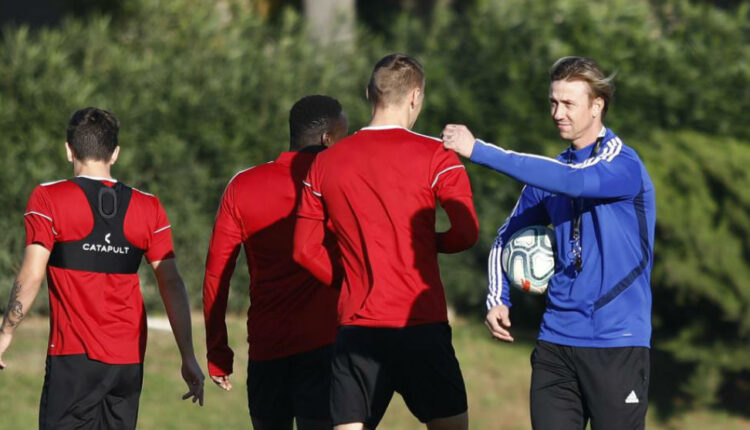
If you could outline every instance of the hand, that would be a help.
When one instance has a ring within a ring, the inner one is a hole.
[[[229,375],[224,375],[222,376],[211,376],[212,381],[221,388],[225,390],[225,391],[229,391],[232,389],[232,385],[229,378]]]
[[[454,151],[465,158],[470,158],[475,144],[475,138],[469,129],[465,125],[447,124],[442,133],[442,138],[445,149],[446,148]]]
[[[491,308],[488,312],[485,323],[493,337],[494,338],[506,342],[513,342],[514,340],[509,331],[511,324],[509,317],[509,308],[502,304]]]
[[[203,406],[204,385],[204,376],[195,358],[194,357],[187,360],[183,360],[182,369],[182,376],[188,387],[189,391],[181,397],[184,400],[192,397],[192,403],[199,402],[200,406]]]
[[[9,346],[12,340],[12,334],[6,333],[0,331],[0,370],[5,369],[6,365],[2,359],[2,356],[5,352]]]

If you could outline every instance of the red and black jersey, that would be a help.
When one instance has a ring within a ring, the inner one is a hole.
[[[441,282],[437,256],[439,246],[435,228],[436,204],[459,206],[468,225],[459,227],[471,232],[477,228],[470,184],[466,171],[454,152],[445,150],[439,140],[412,132],[400,127],[367,127],[340,141],[318,156],[309,171],[298,213],[299,217],[322,221],[328,217],[337,240],[345,273],[338,308],[340,324],[379,327],[398,327],[447,321],[447,312],[443,286]]]
[[[249,288],[250,298],[247,326],[250,360],[269,360],[308,351],[334,342],[336,332],[336,306],[338,293],[335,289],[321,283],[292,259],[296,208],[301,192],[302,182],[316,154],[301,152],[284,152],[274,161],[239,172],[229,183],[222,198],[215,222],[207,258],[203,292],[209,371],[212,376],[232,374],[233,351],[228,346],[225,317],[230,280],[240,247],[244,245],[251,280]]]
[[[33,190],[25,212],[26,244],[40,244],[51,251],[47,272],[50,302],[51,324],[48,351],[49,355],[85,354],[91,359],[111,364],[130,364],[142,362],[146,343],[146,319],[137,270],[143,255],[151,262],[174,257],[170,223],[157,197],[126,186],[114,180],[79,176],[73,179],[42,184]]]

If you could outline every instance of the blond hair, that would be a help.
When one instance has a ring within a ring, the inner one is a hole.
[[[411,89],[424,87],[424,72],[420,63],[415,59],[403,54],[390,54],[377,62],[373,70],[368,86],[368,99],[373,106],[382,107],[400,103]]]
[[[553,64],[549,71],[550,82],[561,80],[581,80],[588,84],[590,91],[590,99],[601,98],[604,102],[604,106],[602,116],[606,115],[609,105],[613,98],[615,90],[614,82],[615,72],[607,77],[597,63],[592,59],[584,57],[568,56],[559,59]]]

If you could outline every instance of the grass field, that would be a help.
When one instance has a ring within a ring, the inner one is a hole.
[[[244,429],[250,428],[247,410],[245,385],[246,371],[246,352],[244,318],[234,317],[228,321],[231,342],[237,357],[233,378],[234,388],[231,392],[224,392],[212,385],[206,387],[205,405],[202,409],[179,398],[186,391],[179,375],[179,358],[171,333],[162,331],[150,331],[145,370],[145,379],[139,415],[139,430],[183,430]],[[532,342],[518,342],[512,345],[499,344],[489,339],[482,325],[472,322],[459,321],[454,323],[454,345],[461,363],[469,394],[471,429],[525,430],[530,428],[528,413],[529,357],[532,347]],[[5,357],[8,368],[0,373],[0,429],[15,429],[28,430],[36,428],[39,396],[43,380],[47,330],[47,321],[41,318],[34,318],[24,322],[17,333],[13,344]],[[750,430],[750,420],[714,411],[694,411],[665,422],[656,422],[652,407],[647,428],[661,430]],[[407,430],[423,428],[409,413],[399,396],[395,396],[379,428],[390,430]],[[202,320],[197,314],[194,318],[194,336],[200,360],[205,356]],[[654,378],[658,378],[658,370],[654,370]]]

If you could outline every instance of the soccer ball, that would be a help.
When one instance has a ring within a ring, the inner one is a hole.
[[[525,227],[513,234],[503,248],[501,256],[501,262],[502,268],[511,284],[516,287],[526,292],[537,294],[542,294],[546,291],[549,280],[554,273],[555,265],[554,245],[555,241],[554,231],[544,226],[537,226]]]

